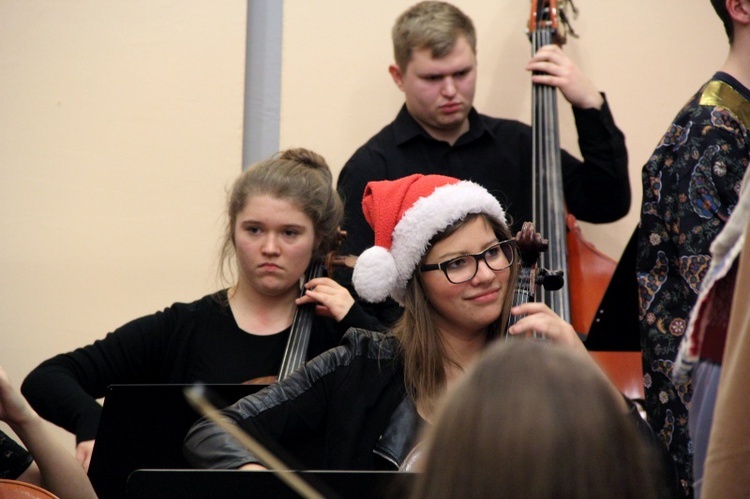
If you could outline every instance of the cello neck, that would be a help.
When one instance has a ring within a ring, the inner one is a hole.
[[[297,306],[293,320],[291,330],[285,350],[278,378],[280,380],[284,379],[295,370],[304,364],[306,360],[315,308],[315,303],[308,304]],[[320,261],[316,260],[311,262],[306,272],[304,280],[301,289],[304,290],[304,284],[315,278],[320,277],[324,275],[324,264]]]
[[[521,230],[515,235],[516,245],[520,261],[518,276],[513,298],[512,307],[536,301],[538,274],[538,262],[541,254],[547,249],[548,239],[543,239],[540,233],[536,231],[533,222],[524,222]],[[516,323],[523,317],[510,314],[508,321],[508,328]],[[506,339],[512,337],[506,333]]]
[[[282,361],[278,379],[282,380],[305,363],[315,311],[315,302],[297,307],[295,313],[290,334]],[[336,248],[329,252],[324,259],[313,259],[306,272],[299,292],[304,293],[304,285],[311,280],[326,275],[326,272],[330,273],[337,266],[353,268],[356,258],[352,256],[343,256],[337,255],[338,248],[346,236],[346,232],[339,229]]]

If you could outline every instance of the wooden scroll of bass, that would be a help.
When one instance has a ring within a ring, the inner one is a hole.
[[[540,257],[541,266],[552,271],[561,271],[565,277],[561,289],[555,290],[544,287],[539,290],[539,300],[549,305],[551,309],[572,325],[581,334],[587,334],[616,266],[616,262],[599,251],[583,238],[575,217],[566,213],[564,198],[559,136],[556,88],[546,85],[532,84],[532,110],[533,216],[537,229],[548,238],[550,250]],[[566,30],[576,36],[570,28],[565,12],[566,0],[531,0],[531,15],[528,28],[533,54],[544,45],[553,44],[562,45],[565,41]]]

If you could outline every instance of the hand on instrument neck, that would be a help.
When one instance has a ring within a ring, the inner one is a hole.
[[[559,88],[565,98],[573,106],[584,109],[601,109],[604,102],[602,95],[590,80],[580,70],[558,45],[546,45],[539,48],[525,67],[529,71],[542,73],[532,75],[532,81],[537,84],[549,85]]]

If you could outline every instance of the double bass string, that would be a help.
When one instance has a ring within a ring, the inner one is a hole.
[[[567,272],[567,256],[564,217],[565,208],[563,195],[558,125],[557,98],[556,88],[547,85],[533,84],[532,115],[533,137],[532,141],[533,157],[533,170],[532,175],[534,180],[533,209],[536,224],[540,232],[554,242],[550,251],[541,256],[541,267],[553,271]],[[566,280],[562,289],[554,291],[546,290],[543,286],[539,291],[541,301],[547,304],[566,321],[570,321],[569,295]],[[531,33],[533,54],[542,46],[553,43],[553,33],[549,27],[538,27]]]

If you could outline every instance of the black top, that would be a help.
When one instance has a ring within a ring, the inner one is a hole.
[[[170,383],[240,383],[263,376],[278,375],[290,329],[272,335],[256,336],[240,329],[226,301],[226,290],[189,303],[176,303],[160,312],[134,320],[90,345],[51,358],[33,370],[23,382],[21,390],[32,406],[42,417],[76,434],[78,442],[95,438],[101,411],[96,399],[104,396],[109,384]],[[308,354],[308,359],[338,344],[346,330],[352,326],[380,328],[374,318],[366,315],[356,304],[340,323],[316,316],[313,323]]]
[[[494,195],[512,218],[516,231],[524,221],[532,220],[532,136],[530,127],[518,121],[494,118],[471,111],[469,117],[470,129],[452,145],[433,138],[411,117],[404,105],[395,120],[358,149],[342,169],[338,181],[338,188],[345,200],[346,216],[343,228],[348,232],[341,253],[359,254],[373,244],[373,234],[362,213],[361,202],[367,181],[392,180],[417,173],[445,175],[478,183]],[[596,223],[613,222],[628,213],[631,198],[627,164],[627,150],[622,132],[617,128],[605,101],[601,110],[574,108],[583,163],[563,150],[562,159],[565,198],[569,212],[581,220]]]

